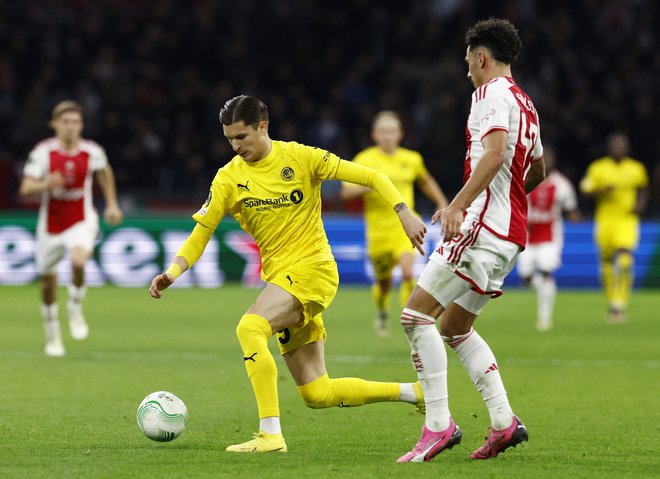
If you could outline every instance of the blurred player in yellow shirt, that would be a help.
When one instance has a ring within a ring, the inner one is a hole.
[[[366,227],[367,251],[374,269],[376,283],[372,286],[372,293],[377,310],[375,326],[377,332],[381,337],[388,334],[387,324],[393,269],[399,264],[401,268],[400,305],[405,305],[415,285],[413,276],[414,254],[410,241],[398,225],[398,218],[381,195],[371,189],[358,185],[342,184],[341,199],[348,200],[362,197],[364,201],[364,211]],[[400,146],[404,133],[399,115],[392,111],[382,111],[376,115],[372,124],[372,138],[376,145],[362,151],[354,158],[353,162],[382,172],[393,182],[410,208],[414,209],[414,190],[415,184],[435,204],[437,209],[441,209],[448,205],[446,197],[437,183],[426,169],[422,156],[417,152]]]
[[[228,100],[219,113],[224,134],[237,155],[217,172],[205,203],[193,216],[197,224],[165,273],[157,275],[153,280],[149,291],[152,297],[160,298],[164,289],[199,259],[218,224],[227,213],[233,216],[244,230],[253,236],[262,254],[262,278],[267,284],[239,321],[236,331],[243,353],[243,359],[256,399],[260,419],[259,432],[249,441],[227,447],[229,452],[286,452],[288,448],[281,431],[276,364],[268,346],[268,339],[276,334],[282,356],[306,405],[312,408],[345,407],[385,401],[399,401],[423,405],[423,395],[420,384],[366,381],[358,378],[330,378],[326,371],[324,356],[325,329],[322,314],[334,298],[339,282],[337,268],[321,219],[321,182],[333,179],[358,183],[372,188],[382,194],[400,220],[398,227],[405,230],[410,242],[423,254],[424,223],[411,212],[390,180],[381,173],[339,158],[330,152],[296,143],[271,140],[268,133],[268,109],[258,98],[243,95]]]
[[[629,142],[625,134],[615,133],[608,139],[608,155],[594,161],[588,168],[585,176],[580,183],[581,192],[594,198],[596,203],[595,220],[595,238],[600,250],[602,277],[609,304],[608,321],[613,322],[624,322],[626,318],[626,308],[634,280],[633,267],[634,263],[633,252],[638,245],[640,216],[644,209],[648,196],[648,177],[646,169],[642,163],[628,156]]]

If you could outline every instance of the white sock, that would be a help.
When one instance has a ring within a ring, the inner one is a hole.
[[[58,322],[58,308],[57,303],[53,303],[49,305],[45,304],[41,304],[41,312],[44,322]]]
[[[281,430],[280,419],[278,416],[272,416],[270,417],[260,418],[260,424],[259,429],[269,434],[281,434]]]
[[[485,402],[490,415],[492,427],[497,430],[507,429],[512,423],[513,415],[494,355],[487,344],[473,328],[467,334],[443,338],[455,351],[469,374],[472,380]]]
[[[82,303],[85,297],[88,288],[84,284],[78,287],[73,284],[69,284],[68,289],[68,294],[69,302],[78,303],[78,304]]]
[[[538,296],[538,321],[540,325],[547,326],[552,324],[552,320],[554,305],[557,289],[555,280],[551,277],[544,277],[539,283],[537,290]]]
[[[412,361],[424,392],[426,408],[426,427],[432,431],[439,432],[448,428],[450,423],[450,413],[448,405],[447,372],[447,357],[445,347],[435,324],[435,318],[405,307],[401,316],[401,322],[410,345]]]
[[[412,383],[400,383],[400,394],[399,401],[404,402],[415,404],[417,402],[414,390]]]
[[[53,303],[49,305],[43,304],[41,306],[41,312],[43,320],[45,335],[48,340],[55,339],[60,337],[60,325],[58,317],[58,308],[57,303]]]

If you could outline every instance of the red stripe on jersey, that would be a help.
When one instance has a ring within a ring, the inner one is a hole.
[[[451,249],[451,252],[447,259],[450,262],[456,264],[459,258],[459,252],[463,246],[470,242],[476,229],[476,223],[473,223],[473,227],[470,229],[466,235],[461,235],[457,237],[452,239],[449,243],[456,243],[448,247]]]
[[[84,186],[89,168],[89,152],[81,151],[72,156],[63,155],[60,151],[54,150],[49,153],[50,158],[49,172],[60,172],[64,178],[64,187],[49,194],[47,217],[47,231],[52,234],[57,234],[85,219],[84,208]]]
[[[528,244],[535,244],[553,241],[554,207],[556,199],[556,194],[557,190],[555,184],[549,181],[545,181],[536,187],[528,197],[528,201],[530,209],[529,213],[528,224],[529,235],[528,240]]]
[[[524,185],[525,181],[525,176],[533,159],[533,152],[537,139],[534,133],[530,133],[530,125],[538,126],[538,117],[535,109],[529,97],[514,83],[510,89],[520,108],[518,136],[510,169],[511,175],[511,184],[509,195],[511,207],[509,227],[509,240],[524,248],[526,244],[527,234],[527,198]],[[521,141],[524,135],[525,142]]]
[[[469,178],[471,174],[471,160],[470,156],[471,152],[471,135],[468,124],[466,121],[466,154],[464,162],[464,169],[463,184],[465,184]]]
[[[486,136],[494,131],[503,131],[508,132],[508,130],[506,127],[500,126],[494,126],[487,130],[481,137],[482,142],[484,137],[485,138]]]

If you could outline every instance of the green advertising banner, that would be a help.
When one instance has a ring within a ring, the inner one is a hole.
[[[154,276],[165,269],[195,225],[191,217],[149,217],[125,219],[120,227],[108,228],[102,221],[101,231],[93,256],[86,266],[86,281],[91,287],[110,283],[122,286],[143,286],[149,283]],[[201,286],[209,288],[218,287],[226,281],[240,281],[247,286],[257,286],[261,284],[260,276],[261,268],[259,251],[252,237],[241,230],[237,222],[227,217],[219,226],[203,255],[188,274],[183,275],[176,283],[177,287]],[[18,285],[33,282],[38,276],[34,260],[36,218],[20,216],[0,217],[0,284]],[[70,277],[70,265],[68,261],[61,261],[58,272],[61,282],[67,283]]]

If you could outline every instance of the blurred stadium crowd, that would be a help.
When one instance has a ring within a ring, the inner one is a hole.
[[[79,100],[86,109],[86,136],[104,145],[115,171],[123,206],[149,207],[202,202],[215,171],[232,156],[216,116],[224,101],[243,92],[261,97],[271,109],[271,137],[325,147],[348,159],[370,143],[370,120],[379,109],[395,109],[403,115],[407,136],[403,145],[423,152],[429,169],[450,196],[460,188],[465,144],[465,125],[472,87],[466,78],[464,32],[476,19],[499,15],[511,19],[519,28],[525,47],[514,69],[515,79],[532,96],[540,113],[544,144],[556,146],[560,168],[577,182],[591,160],[605,153],[606,136],[617,128],[630,134],[632,155],[646,164],[652,178],[651,214],[660,214],[660,140],[658,122],[660,63],[658,4],[652,0],[579,0],[565,1],[517,0],[489,2],[475,0],[355,1],[318,0],[164,1],[132,0],[102,1],[68,0],[22,1],[0,0],[0,209],[20,208],[15,190],[26,155],[35,143],[51,134],[46,125],[53,105],[64,97]],[[330,192],[329,207],[340,207]]]

